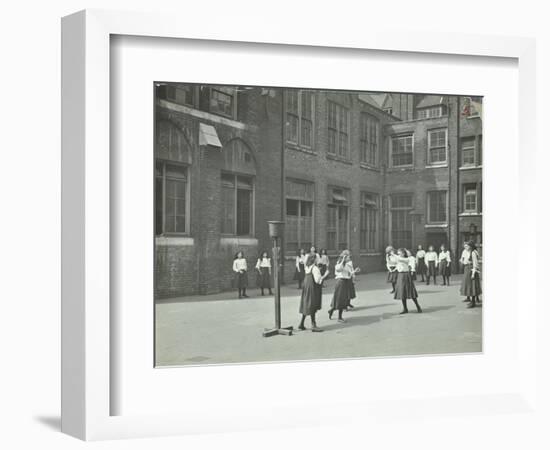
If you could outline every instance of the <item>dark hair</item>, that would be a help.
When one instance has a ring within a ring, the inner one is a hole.
[[[306,260],[306,264],[304,264],[308,267],[314,264],[316,257],[314,254],[309,254],[307,259]]]
[[[315,249],[316,254],[317,252],[317,247],[315,245],[311,245],[310,248],[310,252],[312,248]]]
[[[468,241],[467,244],[471,249],[472,251],[477,249],[477,247],[474,241],[470,240],[472,241]]]
[[[269,254],[267,250],[263,250],[260,254],[260,259],[263,258],[264,254],[269,258]]]
[[[397,251],[398,255],[399,253],[403,253],[406,257],[407,255],[407,250],[404,248],[401,248],[397,249]]]
[[[305,255],[306,252],[305,249],[301,248],[299,250],[298,248],[297,255],[301,255],[301,254],[303,251]]]
[[[448,250],[447,249],[445,244],[441,244],[440,247],[440,249]]]
[[[241,250],[240,250],[236,252],[234,256],[234,259],[237,259],[239,255],[240,253],[244,259],[244,255],[245,256],[243,251]]]
[[[323,255],[327,255],[327,249],[324,248],[320,250],[320,254]]]

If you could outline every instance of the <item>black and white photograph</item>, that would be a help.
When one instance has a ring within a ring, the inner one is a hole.
[[[483,259],[482,184],[482,96],[424,93],[329,90],[312,88],[215,85],[159,81],[154,83],[155,337],[155,361],[156,367],[482,352]]]

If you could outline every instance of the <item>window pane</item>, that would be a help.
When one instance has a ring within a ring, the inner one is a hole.
[[[224,234],[234,234],[235,232],[234,223],[235,225],[235,189],[233,186],[229,187],[225,185],[222,185],[222,191],[221,189],[222,199],[222,215],[221,220],[222,218],[221,232]]]
[[[287,208],[286,212],[287,216],[298,216],[299,214],[299,202],[300,201],[296,200],[287,199],[286,204],[286,208]]]
[[[155,234],[158,235],[162,234],[164,230],[162,226],[163,220],[163,198],[162,177],[156,177],[155,182]]]
[[[447,206],[446,202],[447,198],[446,191],[442,191],[440,192],[432,192],[428,194],[429,198],[429,216],[428,221],[433,223],[434,222],[439,222],[443,223],[447,221]]]
[[[237,189],[237,235],[249,235],[251,230],[251,212],[252,205],[251,200],[252,192],[248,190]]]

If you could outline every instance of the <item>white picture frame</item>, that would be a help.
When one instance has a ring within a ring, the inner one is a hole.
[[[518,373],[511,387],[499,393],[469,395],[462,398],[398,398],[366,402],[360,399],[351,404],[334,404],[330,411],[315,415],[307,414],[322,405],[306,404],[302,407],[286,408],[283,404],[248,414],[235,412],[235,417],[248,417],[249,421],[225,420],[232,413],[232,405],[215,405],[219,414],[197,413],[190,411],[167,413],[113,414],[112,393],[121,387],[112,380],[111,365],[120,356],[112,347],[112,336],[116,331],[110,299],[113,289],[111,277],[111,184],[116,174],[111,173],[110,148],[112,136],[110,128],[111,94],[110,90],[111,40],[112,35],[170,38],[328,48],[337,51],[369,49],[384,52],[407,52],[415,54],[442,54],[472,57],[496,57],[516,60],[518,64],[519,90],[519,146],[525,156],[519,160],[518,196],[517,209],[527,227],[536,223],[534,186],[530,183],[529,174],[535,171],[535,42],[527,38],[479,36],[448,33],[418,33],[384,32],[373,28],[330,34],[314,29],[287,29],[282,33],[279,27],[265,22],[245,27],[221,26],[206,28],[198,21],[190,21],[183,26],[179,19],[170,15],[87,10],[63,18],[62,25],[62,147],[62,411],[62,432],[87,440],[157,436],[214,431],[230,431],[328,423],[336,417],[374,417],[378,414],[394,421],[405,410],[415,411],[436,404],[440,415],[497,414],[504,409],[520,414],[537,414],[537,345],[536,318],[526,312],[536,310],[536,285],[522,286],[522,309],[516,312]],[[517,265],[516,279],[529,279],[532,275],[527,265]],[[263,376],[267,368],[252,365],[240,368]],[[403,401],[400,413],[393,411],[396,399]],[[309,373],[317,362],[297,369]],[[350,362],[346,367],[359,370],[359,363]],[[510,294],[516,300],[518,293],[514,290]]]

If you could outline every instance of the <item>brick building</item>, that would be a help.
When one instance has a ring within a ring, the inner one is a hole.
[[[215,86],[207,86],[175,83],[157,83],[155,100],[156,128],[155,156],[156,160],[155,227],[156,269],[155,280],[157,298],[229,290],[232,285],[231,265],[235,251],[244,250],[251,269],[260,251],[272,247],[267,232],[267,220],[286,221],[284,279],[290,282],[294,272],[294,257],[298,248],[325,248],[334,256],[346,247],[352,251],[355,263],[365,271],[382,270],[384,261],[383,248],[389,243],[410,248],[418,244],[448,244],[455,255],[463,240],[472,236],[481,243],[481,99],[447,96]]]

